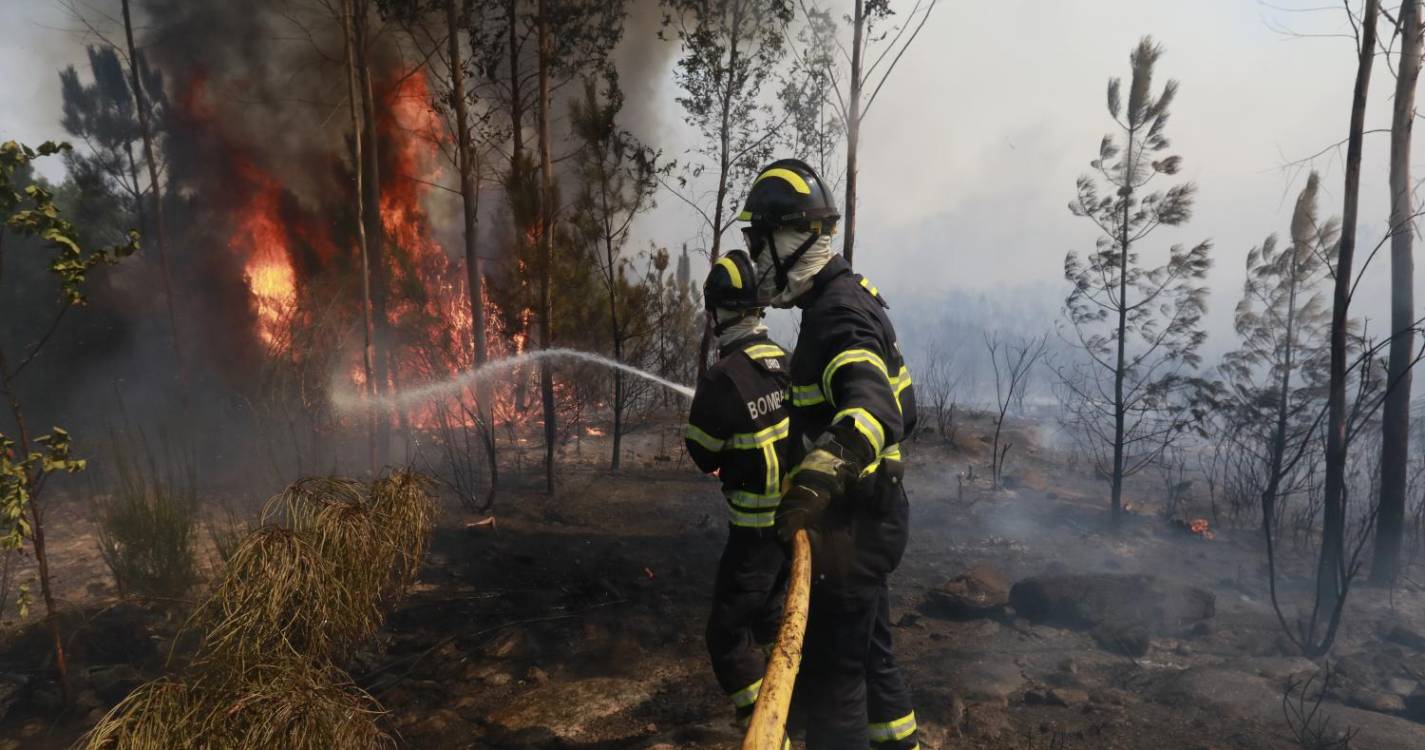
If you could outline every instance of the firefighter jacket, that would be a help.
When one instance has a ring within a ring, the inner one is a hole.
[[[887,312],[888,306],[875,286],[856,273],[839,254],[814,276],[811,289],[796,302],[803,310],[798,341],[791,361],[792,395],[791,423],[793,463],[799,462],[812,445],[831,425],[846,423],[867,441],[875,458],[865,469],[862,476],[874,473],[883,459],[900,460],[900,444],[914,428],[916,419],[914,389]]]
[[[787,353],[761,333],[728,345],[720,350],[721,359],[701,377],[692,404],[685,435],[688,452],[701,471],[718,474],[729,506],[731,524],[740,527],[771,528],[779,501],[783,471],[786,466],[789,424],[784,401],[789,383]]]

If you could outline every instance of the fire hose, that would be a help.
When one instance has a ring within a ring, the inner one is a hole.
[[[787,594],[777,638],[772,650],[747,733],[741,746],[742,750],[783,750],[785,729],[795,681],[801,660],[803,640],[808,620],[811,577],[811,548],[806,530],[797,530],[792,542],[792,558]]]

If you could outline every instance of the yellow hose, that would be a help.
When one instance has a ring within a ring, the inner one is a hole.
[[[783,750],[786,723],[794,686],[802,655],[802,646],[808,618],[811,576],[811,551],[806,530],[797,530],[793,540],[789,585],[777,639],[770,657],[748,730],[741,746],[743,750]]]

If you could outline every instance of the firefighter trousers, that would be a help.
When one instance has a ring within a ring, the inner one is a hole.
[[[834,546],[833,538],[840,532],[853,548],[848,564],[837,570],[819,572],[813,584],[799,692],[804,697],[807,750],[839,750],[846,749],[911,750],[919,745],[911,695],[893,655],[889,613],[888,576],[898,565],[908,540],[909,505],[902,487],[880,484],[869,498],[852,498],[854,511],[842,519],[842,529],[827,528],[822,546]],[[837,525],[834,513],[827,524]]]
[[[730,526],[728,539],[718,566],[712,609],[706,632],[706,641],[714,673],[722,689],[731,699],[740,718],[749,717],[759,693],[766,664],[764,648],[775,641],[781,610],[786,578],[786,556],[772,529]]]

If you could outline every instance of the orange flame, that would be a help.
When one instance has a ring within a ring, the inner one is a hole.
[[[258,333],[264,343],[271,347],[278,340],[284,322],[295,307],[297,290],[295,273],[291,263],[286,232],[281,224],[278,204],[281,188],[271,177],[247,162],[241,162],[239,171],[253,189],[246,204],[238,210],[236,225],[228,246],[245,256],[244,277],[253,299],[258,319]]]

